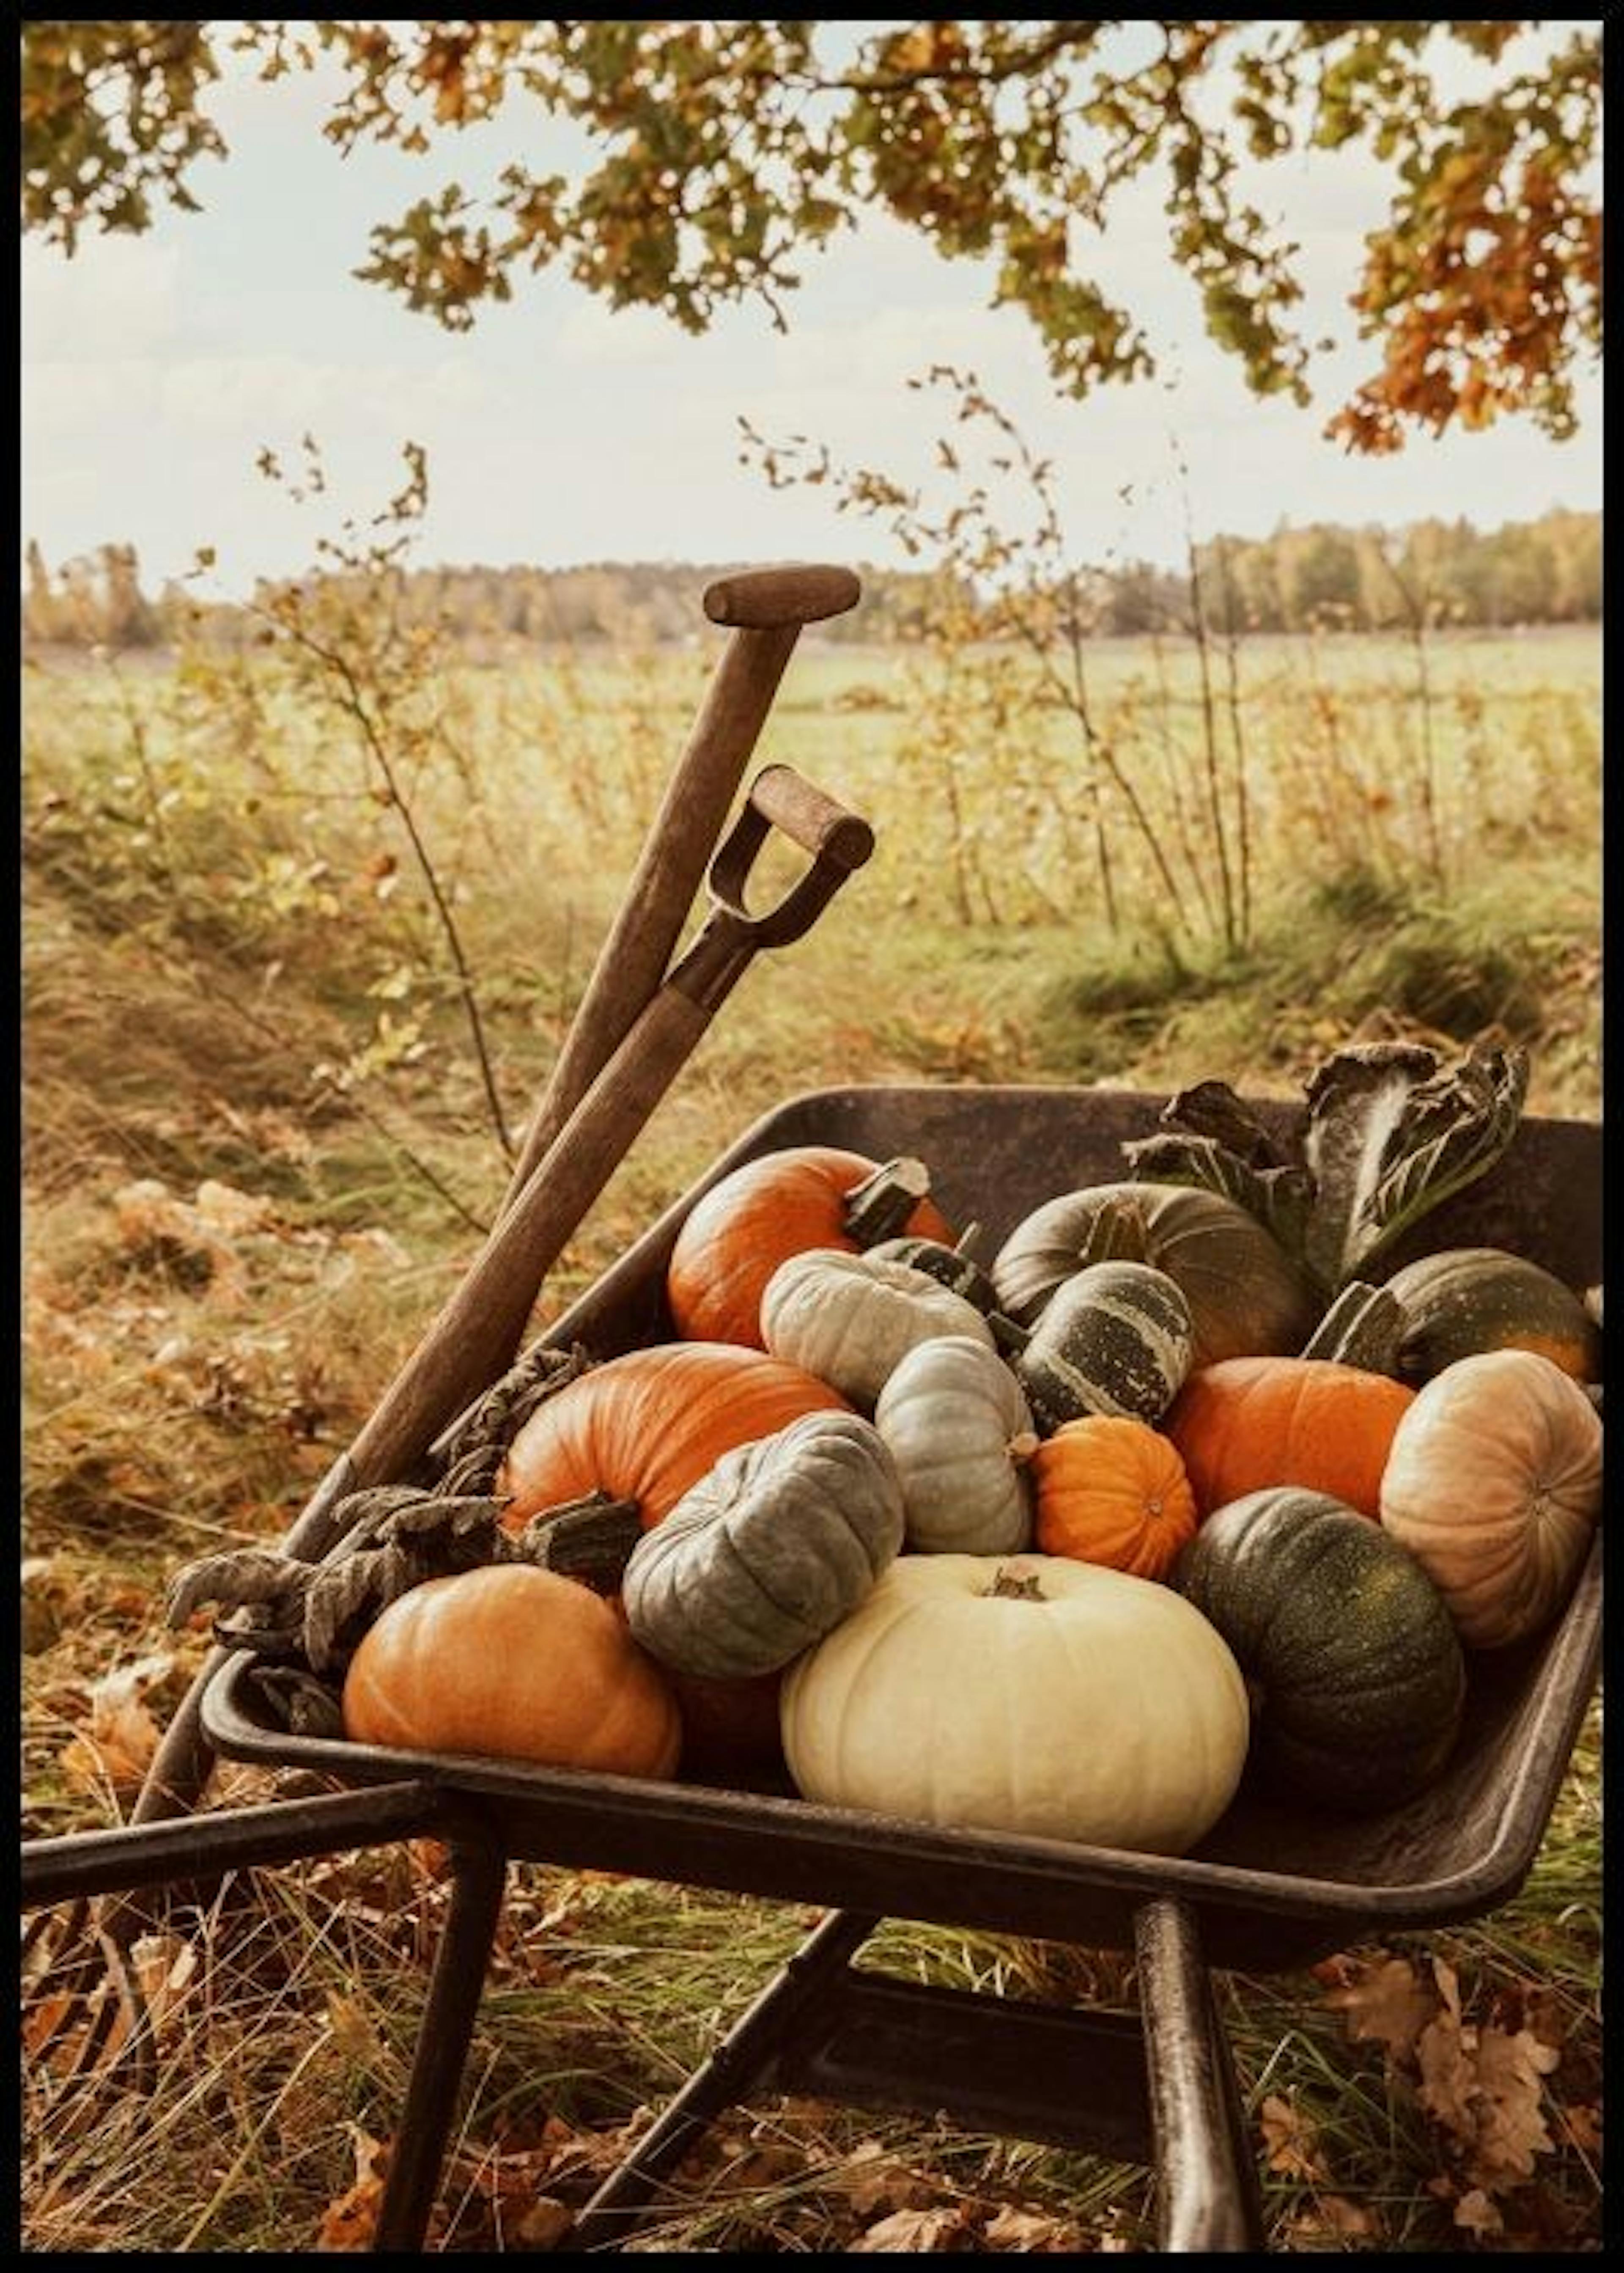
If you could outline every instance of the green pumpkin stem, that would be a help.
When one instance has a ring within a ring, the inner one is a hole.
[[[846,1195],[843,1227],[861,1249],[901,1234],[920,1202],[930,1194],[930,1174],[924,1161],[911,1156],[898,1156],[875,1169]]]
[[[638,1503],[595,1491],[536,1514],[509,1544],[503,1559],[527,1562],[584,1583],[605,1596],[618,1591],[625,1566],[643,1530]]]
[[[1136,1197],[1117,1194],[1097,1208],[1086,1230],[1072,1270],[1080,1270],[1098,1262],[1111,1260],[1149,1262],[1149,1232],[1143,1206]]]

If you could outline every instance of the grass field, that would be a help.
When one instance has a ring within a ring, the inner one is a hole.
[[[360,709],[276,654],[30,666],[24,694],[24,1827],[29,1836],[117,1821],[205,1645],[161,1625],[167,1577],[205,1550],[279,1538],[464,1271],[506,1182],[503,1153],[540,1091],[716,651],[445,662],[359,644]],[[1101,1083],[1164,1090],[1210,1076],[1281,1096],[1347,1039],[1515,1040],[1532,1054],[1531,1112],[1599,1115],[1600,641],[1587,632],[1508,637],[1258,642],[1209,654],[1123,641],[1089,651],[1085,721],[1000,659],[803,646],[757,753],[790,762],[873,821],[878,849],[805,941],[752,969],[548,1281],[535,1322],[548,1320],[757,1116],[800,1091],[869,1081]],[[1306,1974],[1219,1981],[1259,2157],[1271,2246],[1293,2249],[1596,2249],[1600,2225],[1600,1703],[1595,1705],[1529,1886],[1493,1918]],[[405,1850],[266,1872],[140,1953],[162,2014],[157,2097],[86,2112],[43,2059],[27,2073],[24,2232],[31,2249],[243,2249],[363,2240],[445,1891],[434,1856]],[[622,1879],[525,1873],[481,2019],[439,2238],[447,2249],[533,2247],[787,1954],[801,1913]],[[745,2110],[720,2127],[646,2246],[666,2249],[1149,2248],[1154,2230],[1149,2175],[1072,2155],[797,2103]],[[1119,1958],[891,1924],[887,1959],[928,1978],[1132,2005]],[[1378,1984],[1448,2014],[1479,2062],[1474,2107],[1513,2141],[1498,2163],[1448,2119]]]

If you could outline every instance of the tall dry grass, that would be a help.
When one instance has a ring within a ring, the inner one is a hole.
[[[202,1644],[160,1625],[164,1576],[205,1548],[274,1540],[370,1409],[465,1264],[506,1182],[485,1072],[513,1129],[541,1089],[715,650],[685,652],[438,662],[399,690],[390,745],[476,994],[489,1069],[474,1060],[463,976],[357,724],[272,653],[31,670],[24,713],[25,1829],[40,1834],[117,1820],[138,1781],[142,1744],[183,1692]],[[1153,817],[1182,903],[1107,796],[1077,805],[1075,720],[1044,703],[1014,659],[836,650],[805,641],[761,742],[874,821],[879,849],[805,941],[752,970],[550,1279],[537,1318],[553,1315],[753,1119],[799,1090],[883,1080],[1063,1081],[1168,1087],[1212,1074],[1279,1093],[1340,1040],[1388,1032],[1523,1040],[1534,1054],[1533,1111],[1599,1112],[1599,731],[1593,640],[1433,641],[1426,699],[1435,844],[1426,826],[1413,660],[1401,641],[1246,641],[1216,662],[1210,707],[1187,642],[1103,643],[1088,656],[1089,716]],[[371,2147],[391,2127],[445,1892],[428,1859],[406,1854],[268,1873],[142,1955],[167,2009],[157,2098],[81,2118],[58,2077],[30,2072],[24,2217],[33,2248],[308,2247],[335,2204],[364,2223]],[[1348,2033],[1313,1979],[1224,1980],[1224,2008],[1258,2139],[1276,2247],[1593,2247],[1599,2231],[1599,1708],[1527,1892],[1501,1914],[1437,1940],[1481,2019],[1547,2000],[1562,2059],[1546,2085],[1551,2141],[1496,2234],[1455,2225],[1460,2173],[1409,2077]],[[526,1877],[481,2022],[441,2228],[446,2247],[537,2246],[548,2199],[571,2199],[782,1957],[799,1918],[690,1891],[544,1872]],[[650,2247],[843,2247],[895,2207],[990,2247],[1148,2247],[1149,2179],[1072,2155],[797,2105],[745,2111],[722,2127]],[[1247,938],[1226,941],[1211,887],[1198,796],[1209,733],[1243,738],[1249,799]],[[929,1977],[1038,1991],[1084,1959],[894,1924],[889,1955]],[[1312,2128],[1313,2149],[1270,2164],[1262,2111],[1278,2100]],[[1077,1994],[1124,1993],[1105,1957]]]

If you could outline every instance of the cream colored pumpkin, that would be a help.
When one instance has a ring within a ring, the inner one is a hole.
[[[1248,1692],[1231,1652],[1208,1619],[1166,1586],[1096,1565],[1034,1554],[1009,1557],[904,1554],[891,1564],[854,1613],[790,1669],[780,1699],[783,1752],[797,1788],[806,1799],[944,1826],[1020,1833],[1151,1853],[1182,1854],[1198,1842],[1228,1806],[1240,1777],[1249,1742]]]
[[[1383,1527],[1419,1559],[1448,1604],[1463,1641],[1476,1647],[1501,1647],[1542,1630],[1565,1602],[1586,1555],[1602,1509],[1602,1423],[1586,1392],[1545,1355],[1521,1349],[1501,1349],[1461,1358],[1422,1384],[1393,1437],[1381,1485],[1380,1516]]]
[[[946,1334],[965,1335],[993,1349],[992,1329],[972,1302],[912,1265],[832,1249],[808,1249],[779,1264],[768,1280],[760,1301],[761,1335],[767,1353],[818,1377],[865,1412],[872,1412],[883,1386],[901,1358],[921,1342]]]
[[[892,1453],[902,1482],[908,1549],[921,1552],[1011,1553],[1030,1543],[1033,1517],[1028,1465],[1039,1443],[1026,1399],[1015,1376],[995,1350],[968,1336],[951,1335],[928,1339],[903,1354],[883,1387],[874,1409],[874,1424]]]

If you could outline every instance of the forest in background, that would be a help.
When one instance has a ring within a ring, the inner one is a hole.
[[[1481,531],[1466,519],[1420,521],[1397,531],[1315,523],[1253,540],[1221,535],[1194,548],[1207,627],[1226,634],[1471,628],[1600,621],[1602,588],[1601,514],[1555,508],[1537,519]],[[475,649],[524,642],[602,641],[619,645],[663,644],[691,638],[702,618],[698,598],[707,583],[739,564],[595,562],[551,570],[533,566],[419,567],[402,573],[401,612]],[[149,596],[134,545],[110,543],[53,569],[30,543],[21,614],[24,647],[166,648],[183,634],[232,646],[251,642],[259,630],[253,609],[208,601],[175,580]],[[1076,571],[1096,634],[1128,636],[1190,626],[1190,572],[1135,560]],[[864,570],[862,609],[820,626],[824,637],[855,643],[881,643],[918,634],[940,598],[938,572]],[[267,582],[256,589],[262,604],[276,589]]]

